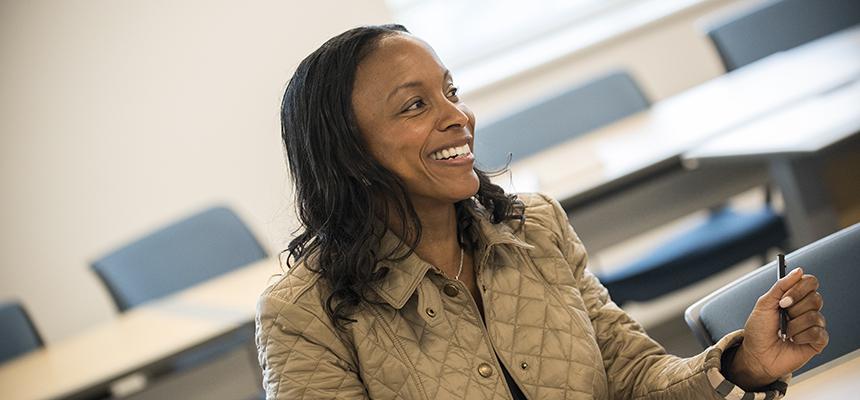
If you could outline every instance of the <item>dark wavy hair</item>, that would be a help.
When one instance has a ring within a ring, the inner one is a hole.
[[[357,66],[377,45],[381,38],[392,35],[410,33],[402,25],[380,25],[354,28],[332,38],[302,61],[287,85],[281,107],[282,136],[290,173],[295,189],[295,203],[301,226],[288,246],[287,267],[314,254],[314,261],[307,263],[308,268],[317,271],[332,288],[325,305],[327,314],[340,329],[353,320],[348,316],[363,298],[370,283],[382,279],[388,271],[385,267],[376,268],[380,261],[401,259],[409,255],[421,238],[421,225],[404,183],[395,175],[371,157],[358,126],[351,100]],[[458,237],[463,247],[473,248],[475,243],[464,234],[471,219],[465,209],[479,203],[489,212],[492,223],[521,217],[521,204],[514,195],[508,195],[498,186],[491,183],[487,174],[475,168],[480,184],[475,197],[456,203],[458,222]],[[401,223],[400,232],[409,232],[397,248],[407,250],[378,255],[380,242],[392,210]]]

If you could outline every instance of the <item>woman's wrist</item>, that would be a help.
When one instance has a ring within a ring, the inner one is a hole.
[[[767,374],[760,365],[755,363],[755,358],[745,351],[742,343],[741,345],[731,347],[724,352],[721,362],[723,376],[736,385],[747,391],[756,391],[761,388],[766,387],[778,379]]]

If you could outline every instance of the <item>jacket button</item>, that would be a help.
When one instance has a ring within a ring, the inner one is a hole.
[[[520,366],[522,367],[520,368],[524,370],[527,369],[529,366],[527,362],[521,362]]]
[[[429,308],[429,307],[425,310],[427,315],[432,318],[435,318],[436,314],[435,310],[433,308]]]
[[[451,297],[455,297],[459,294],[459,289],[453,284],[448,284],[444,285],[443,291],[447,296]]]
[[[493,369],[489,364],[485,363],[481,363],[478,367],[477,370],[479,374],[483,377],[487,378],[493,375]]]

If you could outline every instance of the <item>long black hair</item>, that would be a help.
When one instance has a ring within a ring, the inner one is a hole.
[[[358,126],[351,100],[357,66],[374,49],[382,37],[409,32],[402,25],[381,25],[354,28],[332,38],[302,61],[287,85],[281,108],[282,136],[292,181],[295,186],[295,203],[301,227],[288,246],[287,266],[315,255],[307,266],[321,274],[332,290],[325,304],[327,313],[337,327],[343,328],[353,308],[363,299],[370,283],[382,279],[387,272],[386,268],[376,268],[378,261],[407,256],[420,240],[421,224],[403,182],[370,156]],[[520,217],[521,204],[514,195],[508,195],[498,186],[491,183],[486,173],[475,168],[480,183],[478,192],[474,197],[457,203],[458,233],[462,246],[473,247],[462,232],[470,222],[465,207],[475,207],[476,200],[489,212],[493,223]],[[376,221],[388,221],[392,210],[401,223],[400,232],[410,232],[401,244],[408,252],[377,253],[386,226]]]

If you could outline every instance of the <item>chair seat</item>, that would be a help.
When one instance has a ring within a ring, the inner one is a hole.
[[[612,273],[599,275],[601,282],[607,287],[613,300],[619,304],[632,300],[643,301],[651,299],[696,282],[770,248],[783,246],[787,238],[787,231],[782,217],[767,206],[753,212],[741,212],[725,208],[711,214],[706,221],[692,229],[675,236],[640,259],[618,269]]]

